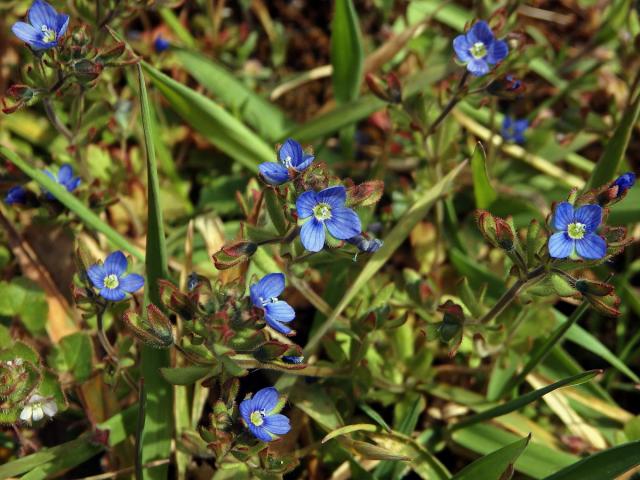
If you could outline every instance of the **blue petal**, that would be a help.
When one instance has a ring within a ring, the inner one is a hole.
[[[316,193],[313,191],[306,191],[300,195],[296,201],[296,207],[297,213],[299,218],[303,219],[308,217],[313,214],[313,208],[317,205],[318,201],[316,197]]]
[[[489,72],[489,66],[487,62],[483,59],[472,59],[467,65],[467,70],[473,75],[479,77],[484,75]]]
[[[70,19],[69,15],[63,14],[58,14],[57,18],[56,27],[57,38],[59,38],[63,36],[66,32],[69,24]]]
[[[279,185],[284,183],[289,180],[289,173],[287,168],[280,164],[273,162],[264,162],[259,165],[259,169],[260,173],[267,183],[274,185]]]
[[[27,43],[31,45],[35,42],[39,42],[41,38],[41,33],[28,24],[23,22],[16,22],[12,27],[12,31],[18,38]]]
[[[553,222],[556,230],[566,231],[570,223],[574,222],[574,211],[573,207],[570,203],[566,202],[561,202],[555,209]]]
[[[332,209],[331,218],[324,222],[332,236],[338,239],[343,240],[349,239],[361,233],[361,223],[357,214],[352,210],[346,207],[342,207],[337,209]]]
[[[267,413],[273,410],[277,405],[279,398],[279,394],[276,388],[272,387],[267,387],[258,391],[252,398],[254,411],[257,410]]]
[[[467,38],[468,42],[472,45],[477,42],[482,42],[486,47],[490,47],[494,40],[494,35],[489,26],[487,22],[482,20],[475,23],[467,34]]]
[[[126,295],[124,291],[118,288],[114,289],[110,289],[106,287],[102,287],[100,291],[100,295],[106,299],[112,301],[120,301],[126,298]]]
[[[10,189],[7,193],[5,199],[5,203],[8,205],[21,204],[26,202],[26,198],[27,192],[25,188],[21,186],[15,186]]]
[[[292,166],[297,166],[301,162],[303,155],[303,150],[300,144],[294,140],[289,137],[281,147],[279,151],[279,158],[282,163],[286,165],[288,163]]]
[[[57,175],[58,181],[61,184],[66,184],[70,179],[71,181],[73,174],[73,170],[70,164],[65,164],[60,167],[60,168]]]
[[[312,218],[301,227],[300,238],[303,246],[309,251],[314,252],[318,252],[322,250],[325,240],[324,224],[314,218]]]
[[[595,233],[590,233],[580,240],[576,240],[576,250],[578,254],[581,257],[585,259],[600,259],[605,256],[607,247],[604,239]]]
[[[272,319],[272,318],[266,316],[265,319],[269,327],[284,335],[289,335],[293,330],[284,324]]]
[[[87,268],[87,275],[93,284],[96,288],[101,289],[104,287],[104,280],[107,275],[106,271],[102,265],[98,264],[94,264]]]
[[[35,0],[29,10],[28,15],[29,22],[37,29],[41,28],[43,25],[57,32],[57,20],[58,15],[55,9],[45,1],[41,0]]]
[[[285,415],[279,414],[276,414],[265,417],[264,422],[264,428],[273,434],[283,435],[289,432],[291,428],[289,420]]]
[[[591,233],[595,231],[599,226],[602,220],[602,208],[598,205],[584,205],[577,209],[575,213],[575,221],[582,223],[586,226],[586,233]]]
[[[246,399],[241,402],[239,406],[240,413],[244,421],[248,424],[250,424],[250,417],[252,412],[256,410],[253,406],[253,399]]]
[[[341,185],[331,187],[327,188],[317,193],[317,201],[320,203],[325,203],[329,205],[333,212],[333,210],[344,206],[346,199],[346,191],[345,187]]]
[[[457,57],[460,61],[465,62],[471,61],[473,57],[472,57],[469,51],[471,47],[465,35],[459,35],[454,39],[453,43],[453,47]]]
[[[565,258],[571,255],[573,251],[574,245],[574,241],[567,236],[566,232],[558,232],[549,237],[548,247],[550,256],[554,258]]]
[[[257,427],[250,423],[249,424],[249,429],[254,436],[260,440],[265,442],[269,442],[273,440],[273,438],[271,434],[269,434],[267,430],[262,426]]]
[[[301,172],[305,170],[310,166],[313,161],[315,157],[313,155],[309,155],[305,154],[302,159],[301,162],[293,167],[297,172]]]
[[[137,291],[144,286],[144,278],[138,274],[133,273],[122,277],[120,277],[119,287],[126,292],[133,293]]]
[[[68,192],[72,192],[77,188],[81,181],[81,177],[76,177],[66,182],[65,186]]]
[[[124,254],[120,251],[115,251],[109,255],[106,259],[104,263],[104,268],[108,275],[114,274],[119,277],[126,271],[128,264],[127,260]]]
[[[508,54],[508,47],[506,42],[501,40],[495,40],[488,49],[486,60],[491,64],[496,64],[502,61]]]
[[[278,297],[283,291],[285,287],[285,276],[281,273],[270,273],[262,278],[262,279],[250,288],[256,293],[256,297],[261,297],[265,300]]]
[[[267,320],[273,320],[277,322],[281,322],[286,323],[291,322],[295,317],[295,311],[287,302],[279,300],[275,302],[269,303],[264,306],[265,312],[265,317]]]

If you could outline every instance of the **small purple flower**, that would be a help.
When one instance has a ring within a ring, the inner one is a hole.
[[[160,53],[165,51],[171,47],[171,45],[169,41],[161,35],[159,35],[155,38],[154,42],[153,47],[154,45],[154,50],[158,53]]]
[[[283,362],[289,364],[302,364],[304,361],[304,356],[283,356],[282,359]]]
[[[68,27],[70,16],[60,13],[59,15],[54,8],[46,2],[42,0],[35,0],[28,11],[28,17],[29,23],[21,22],[16,22],[12,27],[13,33],[35,50],[46,50],[58,46],[59,41],[66,31]]]
[[[289,304],[284,301],[278,299],[278,297],[283,291],[285,287],[285,278],[283,274],[279,273],[272,273],[265,276],[256,283],[250,286],[250,297],[254,306],[264,311],[265,320],[268,325],[275,330],[285,335],[291,334],[292,330],[284,324],[292,321],[295,317],[295,311]]]
[[[100,262],[91,266],[87,269],[87,275],[95,287],[100,290],[100,295],[104,298],[111,301],[119,301],[126,298],[126,293],[133,293],[143,287],[144,283],[144,278],[140,275],[133,273],[129,274],[125,274],[128,266],[128,262],[124,254],[120,251],[115,251],[108,256],[103,264]]]
[[[346,188],[340,185],[327,188],[319,192],[307,191],[301,194],[296,201],[296,207],[299,219],[304,221],[300,234],[301,242],[306,249],[312,252],[319,252],[323,248],[326,237],[325,227],[333,237],[339,240],[346,240],[361,234],[361,223],[359,217],[352,209],[345,207],[346,197]]]
[[[60,167],[57,176],[48,170],[44,170],[44,173],[50,178],[59,184],[65,187],[68,192],[73,192],[77,188],[81,181],[80,177],[73,177],[73,170],[70,164],[65,164]],[[55,198],[51,193],[45,191],[45,197],[50,200],[54,200]]]
[[[510,116],[505,116],[503,122],[501,130],[501,134],[505,141],[514,141],[519,144],[521,144],[525,142],[524,132],[528,129],[529,125],[529,121],[526,119],[515,119]]]
[[[627,172],[620,176],[613,182],[611,186],[617,186],[618,190],[616,198],[620,198],[623,195],[634,185],[636,180],[636,176],[634,172]]]
[[[239,408],[241,416],[244,422],[255,437],[264,442],[269,442],[276,439],[276,435],[283,435],[289,432],[291,428],[289,420],[286,416],[279,413],[279,394],[277,390],[271,387],[260,389],[251,399],[244,400],[240,403]]]
[[[294,140],[289,138],[281,147],[279,151],[279,162],[264,162],[259,165],[259,169],[260,173],[266,182],[272,185],[281,185],[289,180],[289,170],[299,173],[307,169],[311,164],[315,157],[304,152],[301,145]]]
[[[494,35],[486,21],[477,21],[467,33],[457,36],[453,42],[453,46],[458,59],[467,66],[467,70],[474,76],[482,76],[488,73],[491,67],[504,59],[508,53],[508,47],[505,41],[495,39]]]
[[[27,192],[25,188],[21,186],[15,186],[10,189],[7,193],[4,200],[7,205],[25,204],[27,200]]]
[[[364,235],[358,235],[346,240],[347,242],[356,246],[361,252],[368,253],[373,253],[380,249],[383,244],[382,240],[375,238],[370,239],[365,237]]]
[[[602,208],[598,205],[584,205],[575,210],[569,202],[562,202],[556,208],[553,221],[554,228],[558,231],[549,238],[548,246],[550,256],[554,258],[563,258],[579,256],[588,260],[604,258],[607,249],[605,240],[600,236],[596,232],[602,220]]]

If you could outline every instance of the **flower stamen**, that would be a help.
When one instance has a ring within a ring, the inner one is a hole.
[[[473,44],[469,50],[470,54],[476,59],[480,59],[485,57],[487,54],[487,49],[484,43],[482,42],[477,42]]]
[[[42,34],[43,32],[42,41],[44,43],[50,43],[55,41],[56,39],[56,32],[52,29],[50,28],[46,25],[42,25],[41,28]]]
[[[582,239],[585,235],[586,231],[586,225],[578,222],[574,222],[569,224],[567,228],[567,233],[570,238],[574,240],[578,240]]]
[[[250,416],[250,421],[254,426],[258,427],[264,424],[264,416],[262,412],[257,410],[253,412],[252,412]]]
[[[332,215],[330,205],[323,203],[318,203],[313,209],[313,214],[316,219],[320,221],[325,221],[331,219]]]
[[[106,276],[104,280],[104,285],[105,287],[110,289],[114,289],[118,288],[120,282],[118,276],[114,274],[109,274],[111,275]]]

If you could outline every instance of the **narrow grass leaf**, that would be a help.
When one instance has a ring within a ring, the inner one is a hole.
[[[333,66],[333,78],[334,96],[339,103],[344,103],[357,98],[362,79],[364,56],[358,18],[352,0],[335,0],[334,7],[334,15],[331,27],[331,62]]]
[[[512,466],[523,452],[529,443],[531,436],[520,439],[480,458],[467,466],[455,475],[452,480],[476,480],[480,479],[487,480],[500,480],[504,472]]]
[[[449,430],[453,431],[465,428],[471,425],[501,416],[519,409],[541,398],[545,395],[557,389],[564,387],[577,385],[589,381],[602,371],[598,370],[591,370],[559,381],[547,386],[528,393],[498,406],[484,411],[466,418],[452,425]]]
[[[157,280],[169,278],[168,264],[160,198],[160,191],[153,139],[148,97],[142,67],[137,65],[143,133],[147,160],[148,206],[146,258],[146,280],[144,297],[145,309],[148,304],[162,305]],[[173,400],[173,391],[171,387],[160,374],[160,369],[169,365],[170,359],[168,350],[159,350],[143,345],[141,356],[141,375],[146,383],[147,396],[144,429],[142,436],[142,464],[156,460],[168,458],[171,453],[172,421],[171,416]],[[157,468],[144,470],[144,478],[167,478],[167,465]]]
[[[546,478],[545,480],[594,480],[613,479],[626,472],[632,468],[640,465],[640,441],[636,441],[614,447],[591,455],[574,464],[567,467]]]
[[[241,122],[212,100],[176,81],[144,62],[142,67],[175,111],[186,122],[219,149],[255,173],[258,171],[258,165],[263,162],[273,161],[275,154],[272,148]]]
[[[477,208],[482,209],[486,209],[497,199],[497,195],[490,182],[486,164],[486,154],[481,143],[478,143],[471,158],[471,166],[474,190],[474,194]]]
[[[144,261],[144,254],[136,247],[102,220],[76,197],[55,181],[50,178],[43,172],[32,167],[19,156],[4,146],[0,146],[0,154],[12,163],[30,178],[34,180],[55,197],[61,203],[78,216],[86,226],[105,235],[112,245],[125,251],[141,261]]]

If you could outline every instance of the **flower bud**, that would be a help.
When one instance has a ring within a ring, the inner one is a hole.
[[[362,184],[350,186],[347,190],[347,198],[345,204],[347,207],[366,206],[371,206],[376,204],[381,199],[384,189],[384,182],[379,180],[374,180],[361,183]]]
[[[170,347],[174,343],[173,330],[170,320],[165,316],[159,308],[152,304],[147,305],[147,313],[146,318],[142,318],[138,313],[131,311],[125,312],[123,319],[125,323],[135,336],[144,343],[152,347],[161,349]]]
[[[512,230],[511,226],[508,222],[501,218],[495,216],[496,237],[497,243],[499,247],[507,251],[512,251],[514,247],[515,232]]]
[[[222,270],[227,269],[246,261],[254,254],[258,246],[255,242],[241,240],[232,243],[223,247],[213,255],[214,264],[218,270]]]

